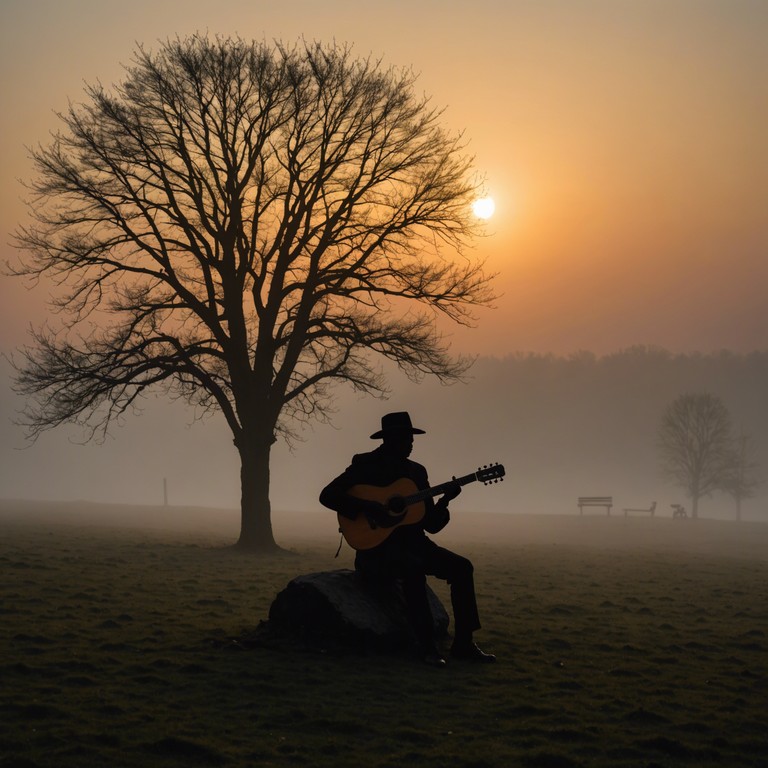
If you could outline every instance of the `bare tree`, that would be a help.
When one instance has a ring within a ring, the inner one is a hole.
[[[741,509],[742,501],[753,497],[760,483],[756,473],[757,465],[751,458],[750,439],[748,435],[740,434],[732,443],[729,457],[721,484],[721,489],[730,495],[736,503],[736,520],[741,521],[742,516]]]
[[[731,444],[731,420],[727,408],[719,397],[706,393],[696,394],[684,394],[675,399],[664,411],[658,434],[658,442],[664,471],[670,479],[683,487],[692,501],[692,516],[697,519],[699,499],[721,488],[730,458]]]
[[[25,422],[32,436],[68,421],[84,427],[88,438],[100,436],[150,388],[184,398],[204,415],[219,410],[230,426],[241,461],[242,511],[240,546],[274,549],[269,494],[269,456],[277,437],[294,438],[304,421],[328,418],[333,381],[382,396],[387,387],[375,354],[393,361],[413,379],[431,373],[448,382],[461,376],[470,361],[451,357],[434,324],[438,314],[470,325],[472,307],[492,301],[489,279],[478,262],[461,254],[478,230],[470,208],[479,186],[459,135],[451,136],[438,125],[442,114],[414,92],[415,76],[408,70],[383,69],[379,62],[354,59],[348,47],[303,43],[293,47],[196,36],[165,43],[155,55],[140,47],[122,83],[109,92],[99,85],[87,87],[85,101],[60,116],[65,127],[48,146],[32,151],[37,174],[31,188],[32,224],[16,232],[22,256],[9,271],[35,279],[48,275],[61,286],[54,304],[64,315],[59,327],[39,329],[16,363],[18,390],[29,396]]]

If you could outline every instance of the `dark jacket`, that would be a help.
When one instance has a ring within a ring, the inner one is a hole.
[[[323,489],[320,495],[320,503],[342,515],[353,519],[363,512],[366,506],[372,504],[349,495],[347,491],[355,485],[364,484],[385,487],[402,478],[410,478],[419,490],[430,488],[427,472],[424,466],[407,458],[393,457],[382,445],[373,451],[355,455],[349,467]],[[425,513],[419,524],[401,526],[389,537],[397,539],[424,537],[424,532],[437,533],[449,522],[449,513],[446,504],[435,504],[432,498],[424,499]]]

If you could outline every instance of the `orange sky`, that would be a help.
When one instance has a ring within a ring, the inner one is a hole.
[[[464,132],[498,206],[487,236],[476,248],[499,273],[497,309],[482,313],[477,330],[456,332],[455,345],[462,350],[502,354],[518,350],[569,353],[583,348],[606,353],[635,344],[654,344],[676,351],[765,348],[768,328],[768,215],[768,45],[768,3],[757,0],[568,0],[525,2],[510,0],[375,2],[355,1],[229,2],[70,0],[3,0],[0,10],[0,65],[2,72],[0,220],[2,259],[10,257],[9,234],[24,218],[17,179],[31,173],[23,144],[44,141],[57,122],[52,112],[81,97],[83,81],[115,82],[139,41],[151,47],[159,39],[200,31],[291,41],[300,37],[351,42],[360,56],[370,53],[390,64],[412,66],[420,75],[419,86],[446,110],[444,124]],[[20,343],[28,323],[40,321],[45,296],[27,292],[19,281],[0,276],[0,346],[4,351]]]

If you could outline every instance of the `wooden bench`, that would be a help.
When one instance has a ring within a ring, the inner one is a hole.
[[[673,511],[672,515],[673,519],[687,519],[688,515],[686,510],[684,506],[679,504],[671,504]]]
[[[655,500],[648,508],[624,508],[624,516],[627,517],[629,513],[643,513],[650,514],[650,516],[654,516],[655,514],[657,504]]]
[[[613,496],[589,496],[587,497],[579,497],[577,504],[579,508],[580,514],[583,514],[583,507],[597,506],[598,507],[605,507],[607,511],[607,515],[610,515],[613,504]]]

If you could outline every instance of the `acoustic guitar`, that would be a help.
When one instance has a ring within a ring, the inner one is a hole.
[[[401,478],[388,486],[378,486],[359,484],[352,487],[348,492],[353,497],[368,501],[375,501],[385,506],[387,517],[379,521],[372,522],[363,514],[359,514],[354,520],[340,514],[338,518],[340,530],[348,544],[356,550],[370,549],[380,544],[397,528],[404,525],[412,525],[421,521],[425,513],[424,499],[444,494],[455,482],[462,486],[478,481],[486,485],[502,481],[505,474],[504,466],[498,463],[482,467],[475,472],[426,489],[420,490],[411,478]]]

